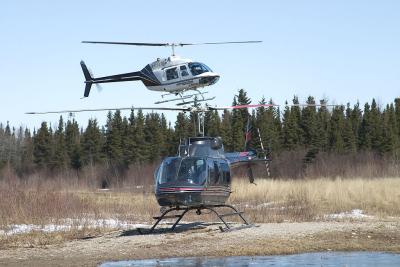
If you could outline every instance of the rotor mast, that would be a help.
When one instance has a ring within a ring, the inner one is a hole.
[[[171,44],[172,52],[172,56],[175,56],[175,48],[176,44],[174,43]]]

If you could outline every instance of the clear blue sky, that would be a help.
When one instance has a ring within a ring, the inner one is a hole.
[[[96,76],[139,70],[157,57],[169,56],[169,48],[134,47],[80,44],[82,40],[149,42],[206,42],[248,40],[264,40],[262,44],[243,45],[209,46],[178,48],[177,54],[205,63],[221,75],[220,81],[209,89],[217,98],[212,104],[221,105],[231,104],[233,96],[239,88],[245,88],[255,103],[263,96],[280,104],[297,94],[303,102],[309,94],[319,98],[327,97],[331,103],[344,104],[348,102],[354,104],[358,99],[362,104],[374,98],[384,105],[400,95],[400,1],[287,1],[99,1],[17,1],[5,0],[0,3],[0,122],[10,121],[13,126],[26,125],[30,127],[39,126],[42,119],[56,124],[59,115],[29,116],[23,112],[32,111],[108,107],[141,106],[153,106],[153,102],[159,99],[159,93],[148,91],[141,82],[130,82],[104,85],[101,93],[94,89],[88,99],[81,99],[84,87],[79,61],[83,58]],[[84,125],[89,117],[97,117],[102,124],[105,119],[105,113],[77,114],[75,118]],[[173,120],[175,113],[169,113],[168,118]]]

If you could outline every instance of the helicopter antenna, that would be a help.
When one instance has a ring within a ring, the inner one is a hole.
[[[259,137],[261,148],[263,155],[263,160],[264,158],[267,174],[267,176],[270,177],[269,161],[267,159],[267,153],[265,149],[262,141],[261,134],[259,128],[257,128],[257,130]]]

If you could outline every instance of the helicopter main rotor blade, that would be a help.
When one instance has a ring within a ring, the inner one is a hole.
[[[209,45],[230,44],[235,44],[256,43],[260,43],[263,41],[256,41],[253,40],[249,41],[237,41],[219,42],[215,42],[195,43],[153,43],[133,42],[118,42],[98,41],[82,41],[82,43],[99,44],[104,44],[125,45],[146,46],[183,46],[204,45]]]
[[[121,108],[107,108],[89,109],[69,110],[52,111],[34,112],[27,112],[24,114],[31,114],[29,115],[36,114],[51,114],[68,113],[89,112],[107,111],[118,110],[135,110],[133,109],[140,110],[153,110],[174,111],[180,111],[184,112],[189,111],[191,110],[187,108],[177,108],[157,107],[125,107]]]
[[[166,43],[150,43],[132,42],[113,42],[95,41],[82,41],[82,43],[100,44],[108,44],[123,45],[127,45],[144,46],[169,46],[172,44]]]
[[[249,41],[236,41],[218,42],[214,42],[196,43],[182,43],[176,44],[180,46],[198,45],[211,45],[228,44],[237,44],[254,43],[260,43],[263,41],[255,40],[257,41],[251,40]]]

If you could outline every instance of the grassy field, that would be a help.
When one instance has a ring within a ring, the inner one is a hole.
[[[32,224],[42,226],[49,224],[62,225],[68,221],[72,226],[59,233],[46,233],[39,231],[34,231],[28,234],[16,235],[10,235],[0,234],[0,240],[4,247],[17,246],[22,243],[29,244],[45,244],[49,242],[45,235],[55,242],[93,235],[102,232],[112,230],[114,226],[98,224],[94,226],[89,222],[111,219],[131,223],[152,223],[152,216],[159,214],[159,208],[150,187],[136,187],[116,189],[104,191],[61,184],[54,181],[37,183],[33,185],[24,181],[2,181],[0,185],[0,230],[6,231],[10,229],[10,225]],[[256,180],[256,185],[250,184],[244,179],[237,179],[232,185],[232,193],[229,202],[245,212],[247,217],[253,222],[302,222],[311,221],[369,219],[382,220],[393,217],[400,217],[400,178],[355,179],[333,179],[323,178],[306,180],[272,180],[262,179]],[[330,214],[344,214],[358,209],[363,211],[362,217],[357,218],[342,216],[331,217]],[[198,217],[194,213],[185,220],[209,220],[216,221],[216,217],[209,215]]]
[[[325,215],[343,213],[358,209],[362,210],[366,214],[380,218],[391,216],[400,216],[400,178],[394,178],[364,179],[363,178],[345,179],[335,179],[319,178],[321,179],[299,180],[260,180],[256,181],[256,185],[249,184],[244,180],[236,181],[233,185],[233,193],[230,199],[231,203],[241,206],[247,204],[246,212],[251,216],[254,221],[261,222],[278,222],[286,220],[291,221],[304,221],[323,220]]]

